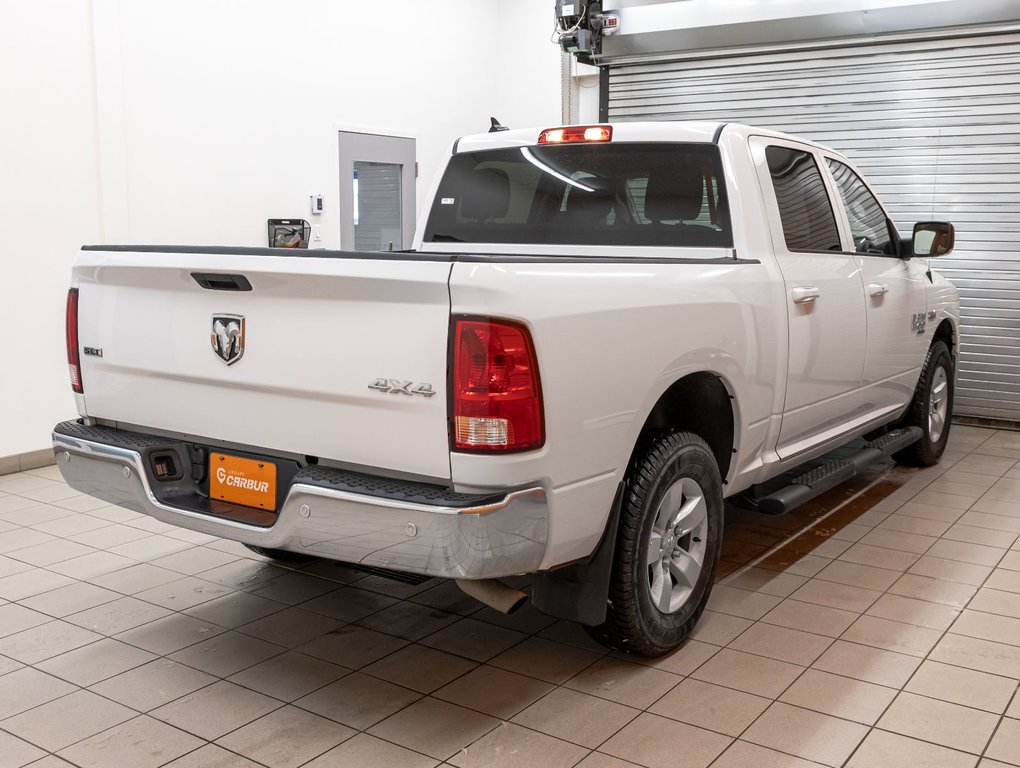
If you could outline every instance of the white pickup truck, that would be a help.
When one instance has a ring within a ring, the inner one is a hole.
[[[817,144],[744,125],[659,122],[491,132],[456,141],[408,252],[366,253],[223,247],[88,246],[77,256],[68,303],[68,359],[80,418],[57,425],[53,437],[58,464],[71,487],[172,524],[241,542],[272,557],[314,555],[365,567],[457,580],[469,592],[506,610],[520,600],[500,578],[531,573],[531,598],[542,611],[581,622],[606,643],[637,654],[660,655],[680,643],[700,616],[709,594],[723,534],[724,497],[752,495],[762,512],[779,513],[851,476],[861,464],[885,454],[921,466],[939,461],[949,434],[959,330],[958,291],[929,267],[929,259],[953,248],[952,225],[927,221],[902,240],[875,195],[845,157]],[[856,440],[858,448],[834,460],[825,454]]]

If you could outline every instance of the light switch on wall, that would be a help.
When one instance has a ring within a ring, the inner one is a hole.
[[[322,240],[321,225],[312,225],[312,242],[318,242]]]

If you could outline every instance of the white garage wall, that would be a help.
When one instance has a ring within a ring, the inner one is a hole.
[[[492,45],[490,53],[496,65],[494,114],[502,124],[513,127],[557,125],[561,120],[560,47],[549,40],[554,27],[554,0],[498,0],[498,36],[478,39],[479,46]]]
[[[497,4],[472,0],[448,0],[441,4],[396,0],[385,3],[339,3],[327,0],[281,3],[277,0],[169,0],[141,3],[95,0],[97,6],[120,6],[103,17],[112,33],[108,44],[122,52],[120,60],[98,70],[100,85],[122,82],[124,143],[114,130],[109,144],[104,144],[104,160],[117,165],[116,151],[124,144],[126,177],[122,183],[111,170],[108,196],[111,216],[118,197],[125,198],[124,216],[110,222],[108,237],[129,242],[265,245],[266,218],[309,218],[308,195],[322,192],[326,211],[314,222],[323,226],[323,247],[339,248],[336,127],[407,133],[417,138],[421,175],[419,197],[454,135],[483,128],[496,102],[494,62],[470,50],[480,31],[496,29]]]
[[[56,0],[4,3],[0,30],[0,242],[0,457],[42,449],[48,444],[47,428],[73,412],[64,345],[64,310],[69,270],[76,248],[83,242],[103,239],[98,196],[97,138],[92,68],[92,36],[88,4]],[[11,470],[9,463],[0,458],[0,472]]]
[[[308,217],[308,195],[324,194],[323,247],[339,248],[337,130],[342,127],[415,136],[420,166],[418,203],[423,203],[436,168],[454,137],[486,129],[490,114],[511,125],[554,124],[560,119],[559,52],[549,41],[552,0],[471,0],[360,2],[325,0],[150,0],[142,4],[121,0],[50,1],[6,4],[0,39],[0,90],[5,117],[0,122],[0,231],[0,329],[4,350],[0,379],[0,472],[10,467],[3,457],[46,449],[52,424],[73,414],[63,349],[63,305],[71,260],[80,243],[103,242],[264,245],[267,217]]]

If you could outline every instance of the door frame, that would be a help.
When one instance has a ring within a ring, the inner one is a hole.
[[[350,180],[353,176],[353,165],[355,161],[391,163],[402,165],[401,182],[401,225],[402,247],[409,248],[413,241],[417,215],[416,201],[417,197],[417,137],[397,131],[390,131],[361,127],[334,125],[337,153],[335,167],[337,171],[339,245],[341,250],[354,250],[353,205]],[[410,141],[413,159],[410,164],[396,158],[392,151],[392,145],[383,145],[395,141]],[[360,148],[353,154],[344,146],[344,135],[364,138],[369,143],[377,143],[376,147]]]

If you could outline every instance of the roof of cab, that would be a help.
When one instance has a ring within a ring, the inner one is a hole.
[[[599,123],[612,126],[613,131],[612,142],[673,142],[712,143],[718,140],[720,133],[725,129],[726,135],[739,135],[745,138],[752,135],[758,135],[793,140],[830,151],[828,147],[806,139],[763,128],[735,123],[692,121],[645,121],[641,122]],[[469,135],[461,138],[454,144],[454,154],[502,148],[536,145],[541,131],[562,126],[549,125],[543,126]]]

